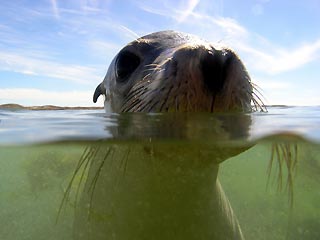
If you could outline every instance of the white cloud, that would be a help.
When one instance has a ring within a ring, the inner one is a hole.
[[[252,69],[259,71],[264,74],[274,75],[297,69],[319,58],[320,54],[320,40],[316,40],[308,43],[297,45],[295,47],[279,46],[269,41],[256,33],[248,31],[244,26],[238,23],[235,19],[218,16],[211,16],[206,14],[206,11],[195,11],[196,4],[202,4],[197,1],[188,1],[189,8],[182,8],[179,4],[175,3],[175,7],[167,1],[155,8],[151,2],[144,1],[142,4],[139,4],[140,8],[151,13],[171,18],[177,25],[179,29],[199,35],[203,38],[213,41],[221,41],[224,45],[228,45],[235,49],[241,53],[241,58],[245,59],[247,64]],[[262,8],[269,0],[261,0],[256,3]],[[261,14],[264,9],[259,9]],[[183,21],[180,20],[183,16]]]
[[[119,44],[102,40],[95,39],[97,40],[92,40],[88,42],[89,47],[93,50],[92,51],[91,54],[94,55],[99,56],[104,59],[107,59],[107,57],[110,62],[113,58],[123,46]]]
[[[286,91],[277,91],[279,92],[270,91],[266,90],[265,93],[266,99],[265,104],[270,105],[279,105],[300,106],[320,106],[320,98],[316,93],[312,95],[310,95],[300,91],[299,93],[295,94],[294,95],[295,91],[290,92]]]
[[[136,3],[140,8],[141,9],[147,12],[166,17],[173,19],[178,23],[184,22],[188,17],[190,15],[194,12],[194,10],[197,6],[201,0],[173,1],[163,0],[161,3],[159,2],[156,3],[151,1],[136,1]]]
[[[52,10],[54,15],[58,20],[60,17],[60,15],[58,5],[56,0],[51,0]]]
[[[139,6],[139,8],[147,12],[158,15],[166,17],[173,18],[177,19],[175,15],[168,14],[168,10],[166,9],[155,8],[152,6],[151,6],[144,3],[138,2],[137,3]],[[170,13],[172,13],[171,10]]]
[[[21,55],[13,53],[7,52],[0,52],[0,69],[3,70],[16,72],[21,73],[47,77],[58,78],[63,80],[67,80],[82,84],[88,84],[91,82],[97,82],[102,78],[97,73],[97,69],[90,67],[78,65],[66,64],[61,63],[39,58],[35,56],[31,56]]]
[[[235,20],[230,18],[216,17],[217,18],[212,18],[212,22],[213,22],[218,26],[230,34],[237,36],[246,36],[248,35],[248,31],[236,21]]]
[[[297,69],[311,62],[320,58],[320,39],[312,42],[306,43],[293,47],[289,47],[279,46],[267,40],[261,36],[249,31],[234,19],[219,17],[213,17],[198,13],[192,13],[185,21],[187,25],[192,25],[194,29],[199,32],[203,32],[202,37],[211,40],[217,39],[220,35],[223,44],[228,45],[235,49],[241,53],[241,57],[246,59],[251,68],[260,71],[265,74],[269,74],[273,75]]]
[[[291,78],[287,76],[281,77],[282,76],[274,77],[265,77],[261,78],[257,76],[252,75],[253,82],[258,85],[258,89],[262,95],[264,100],[264,103],[268,105],[275,105],[279,104],[281,105],[304,106],[320,106],[320,97],[318,93],[319,86],[316,81],[312,79],[308,79],[302,85],[298,83],[300,78],[299,76],[291,76]]]
[[[182,13],[178,18],[178,22],[182,22],[191,14],[192,14],[197,5],[199,4],[200,0],[188,0],[187,3],[185,3],[183,4],[187,6],[181,11]]]
[[[25,106],[46,105],[71,106],[103,106],[103,99],[102,97],[98,99],[98,103],[94,104],[92,101],[93,91],[51,91],[43,90],[32,88],[9,88],[5,89],[0,89],[0,104],[9,103],[15,103],[20,104]]]
[[[201,37],[213,41],[213,42],[220,38],[219,42],[224,45],[229,46],[241,54],[240,57],[246,60],[251,69],[257,70],[265,74],[274,75],[300,68],[307,64],[320,58],[320,39],[310,42],[291,47],[279,46],[273,43],[259,35],[253,32],[248,31],[245,27],[238,23],[234,18],[213,17],[198,13],[192,13],[189,17],[181,27],[190,26],[192,25],[195,34],[202,32]]]
[[[118,27],[123,34],[128,37],[132,41],[140,37],[139,35],[132,30],[127,27],[123,25],[118,25]]]
[[[250,65],[252,69],[255,69],[263,72],[264,73],[273,75],[297,69],[308,63],[320,58],[320,40],[316,40],[315,42],[304,44],[293,49],[287,48],[277,47],[269,43],[261,50],[262,47],[252,46],[248,43],[244,42],[235,42],[235,44],[240,51],[247,54],[247,60]]]
[[[209,40],[234,39],[244,38],[248,36],[248,31],[235,20],[231,18],[218,16],[212,16],[208,15],[204,12],[200,11],[196,11],[195,8],[203,2],[197,1],[188,1],[188,5],[187,3],[181,4],[165,1],[162,5],[154,7],[152,2],[147,1],[137,3],[141,9],[147,12],[158,15],[166,17],[173,20],[175,28],[192,33],[199,35],[199,33],[204,33],[200,36]]]
[[[259,86],[259,88],[266,90],[284,90],[290,88],[291,86],[292,85],[287,82],[285,82],[273,81],[269,79],[261,79],[253,78],[254,80],[253,82]]]

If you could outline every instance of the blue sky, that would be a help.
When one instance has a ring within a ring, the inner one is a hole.
[[[314,0],[249,0],[187,0],[183,1],[155,0],[44,0],[13,0],[0,2],[0,104],[11,102],[27,105],[39,105],[50,104],[68,106],[93,106],[92,97],[94,89],[102,80],[113,57],[124,45],[137,37],[156,31],[171,29],[195,34],[207,40],[229,46],[237,52],[247,67],[253,81],[259,86],[267,104],[308,105],[320,105],[320,0]],[[101,98],[97,105],[102,105]]]

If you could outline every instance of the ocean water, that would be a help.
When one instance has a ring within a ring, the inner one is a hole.
[[[38,111],[26,110],[0,110],[0,239],[105,239],[144,239],[173,239],[177,234],[185,239],[208,239],[204,232],[206,223],[198,219],[190,219],[179,205],[198,203],[199,211],[194,216],[210,217],[209,206],[207,212],[201,208],[199,194],[204,199],[209,198],[217,176],[237,218],[245,239],[320,239],[320,107],[283,107],[269,107],[267,113],[238,114],[206,114],[202,113],[184,114],[109,114],[99,110]],[[169,196],[174,196],[178,203],[165,204]],[[191,227],[185,230],[178,227],[186,225]],[[227,237],[229,229],[221,230]],[[166,216],[154,220],[154,216]],[[160,229],[169,229],[164,234]],[[124,234],[132,234],[130,238]]]

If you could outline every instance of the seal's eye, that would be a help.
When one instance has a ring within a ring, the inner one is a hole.
[[[123,82],[128,79],[128,78],[135,70],[139,65],[140,63],[140,59],[138,56],[131,52],[127,51],[122,51],[124,52],[120,52],[116,61],[116,71],[117,81],[122,82]]]

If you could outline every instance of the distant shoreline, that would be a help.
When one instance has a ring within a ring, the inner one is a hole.
[[[51,105],[33,106],[24,106],[17,104],[10,103],[8,104],[0,104],[0,109],[4,109],[23,110],[99,110],[104,108],[102,107],[83,107],[79,106],[75,107],[66,107]]]
[[[17,110],[101,110],[105,108],[103,106],[99,107],[89,107],[79,106],[73,107],[61,106],[51,105],[31,106],[24,106],[19,104],[9,103],[7,104],[0,104],[0,110],[6,109]],[[269,107],[288,108],[295,107],[297,106],[285,105],[266,105],[267,109]]]

